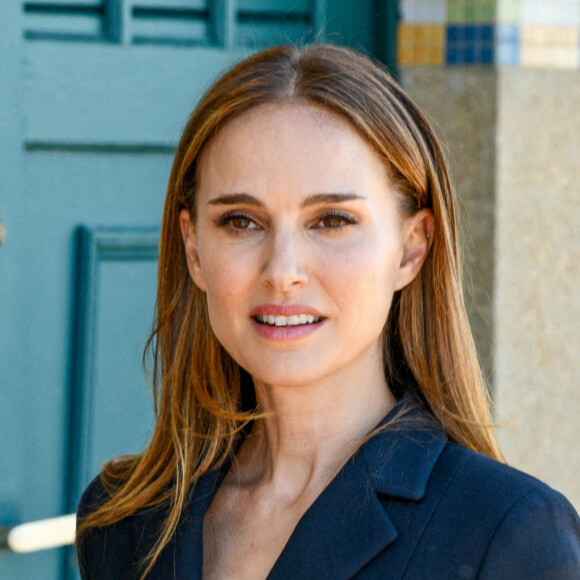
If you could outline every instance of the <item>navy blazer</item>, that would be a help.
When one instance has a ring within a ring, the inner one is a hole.
[[[446,580],[454,579],[505,580],[580,580],[580,519],[572,506],[562,495],[532,477],[449,441],[441,431],[420,429],[408,431],[386,431],[369,440],[343,468],[302,517],[268,576],[268,580],[327,579],[333,580],[364,579]],[[90,530],[78,551],[82,578],[96,580],[126,580],[136,577],[136,562],[146,554],[157,537],[164,513],[162,508],[142,511],[110,527]],[[164,549],[149,578],[153,579],[202,580],[202,520],[229,466],[225,466],[201,478],[172,542]],[[104,489],[97,477],[82,496],[78,514],[80,518],[103,501]]]

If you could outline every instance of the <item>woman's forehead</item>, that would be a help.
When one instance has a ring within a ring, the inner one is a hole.
[[[229,187],[240,187],[239,181],[247,180],[268,182],[285,181],[311,181],[311,186],[316,187],[318,183],[336,180],[337,185],[364,181],[371,173],[374,178],[377,172],[386,177],[385,167],[375,152],[363,139],[350,123],[338,115],[319,106],[301,103],[272,103],[260,106],[228,122],[211,141],[203,152],[198,166],[200,187],[209,182]]]
[[[297,102],[276,102],[263,104],[253,108],[230,120],[220,129],[210,143],[208,149],[216,149],[226,147],[239,147],[241,139],[244,151],[252,147],[259,148],[266,139],[268,143],[283,142],[287,145],[291,144],[292,139],[299,143],[306,135],[309,140],[323,141],[329,139],[336,138],[338,133],[343,133],[359,139],[357,132],[346,120],[337,114],[319,105],[299,101]]]

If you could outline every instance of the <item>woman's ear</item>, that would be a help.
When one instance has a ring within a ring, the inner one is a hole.
[[[181,209],[179,216],[180,227],[188,266],[190,275],[193,281],[202,291],[206,291],[206,286],[201,267],[198,250],[198,243],[194,225],[191,220],[188,209]]]
[[[398,271],[396,290],[399,290],[409,284],[418,274],[429,252],[433,239],[434,223],[433,214],[430,209],[425,208],[405,220],[403,227],[403,256]]]

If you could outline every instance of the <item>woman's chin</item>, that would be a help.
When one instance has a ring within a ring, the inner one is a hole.
[[[247,371],[251,376],[255,384],[260,384],[271,387],[292,388],[297,388],[311,384],[323,378],[324,373],[302,365],[294,365],[290,368],[284,365],[273,365],[273,369],[267,366],[261,365],[260,368],[251,368],[245,367]]]

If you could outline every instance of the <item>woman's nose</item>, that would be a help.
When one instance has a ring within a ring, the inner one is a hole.
[[[268,246],[262,273],[262,282],[268,287],[276,291],[285,292],[306,284],[308,280],[303,242],[296,233],[289,231],[284,231],[272,234]]]

